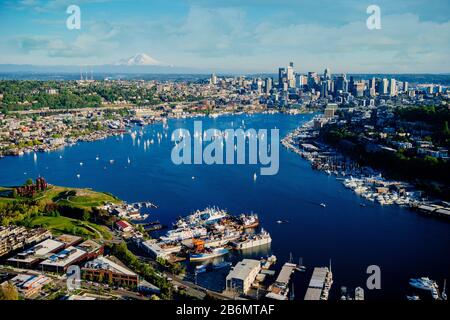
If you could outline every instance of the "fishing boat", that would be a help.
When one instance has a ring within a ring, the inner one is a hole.
[[[418,301],[420,300],[419,296],[415,295],[411,296],[406,296],[407,300],[414,301]]]
[[[229,253],[229,250],[225,248],[221,247],[217,248],[212,248],[214,249],[205,248],[204,252],[198,253],[192,253],[189,255],[190,261],[195,261],[208,260],[217,257],[225,255]]]
[[[244,229],[253,228],[257,227],[259,224],[259,219],[257,214],[251,214],[249,215],[241,214],[240,218],[242,225]]]
[[[232,243],[235,248],[239,250],[247,249],[259,246],[266,245],[272,242],[272,239],[269,233],[264,230],[262,230],[260,234],[244,236],[238,241],[236,241]]]
[[[204,228],[200,227],[195,227],[191,228],[180,228],[168,231],[166,235],[159,238],[162,240],[165,241],[182,241],[182,240],[194,238],[199,237],[206,236],[207,232],[208,231]]]
[[[184,218],[178,219],[174,226],[180,227],[184,226],[203,225],[211,225],[216,223],[224,218],[228,216],[228,213],[224,210],[214,207],[209,207],[203,210],[197,210],[192,214]]]

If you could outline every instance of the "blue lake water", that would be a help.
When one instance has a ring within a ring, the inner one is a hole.
[[[407,280],[412,277],[428,276],[438,281],[441,286],[444,278],[449,277],[450,263],[450,224],[445,221],[424,217],[413,212],[396,206],[381,206],[364,200],[345,188],[340,181],[321,172],[313,171],[307,161],[280,146],[280,166],[278,174],[273,176],[259,176],[259,165],[174,165],[170,157],[173,144],[170,140],[171,133],[177,128],[187,128],[192,130],[194,119],[169,120],[168,137],[157,144],[156,132],[165,132],[161,123],[145,127],[144,139],[154,139],[155,143],[145,150],[142,143],[133,142],[131,136],[113,137],[90,143],[83,143],[50,153],[39,153],[35,162],[32,154],[16,157],[7,157],[0,160],[0,185],[14,185],[23,183],[29,177],[43,176],[52,184],[76,187],[87,187],[112,193],[129,202],[142,201],[152,201],[160,207],[152,211],[152,220],[159,219],[162,223],[170,224],[179,216],[188,214],[195,210],[214,205],[227,209],[232,214],[255,212],[259,214],[262,226],[271,233],[273,240],[270,249],[279,259],[278,267],[288,259],[291,251],[295,260],[301,257],[309,272],[294,275],[296,299],[302,300],[314,266],[327,266],[331,257],[334,280],[331,296],[338,297],[341,285],[353,289],[357,286],[365,287],[367,277],[366,268],[370,265],[378,265],[381,269],[381,290],[365,290],[367,299],[403,299],[405,294],[410,292]],[[244,119],[246,128],[280,128],[280,138],[294,129],[302,122],[310,119],[312,115],[259,115],[223,116],[215,119],[201,118],[204,128],[238,128]],[[289,224],[276,224],[278,219],[289,220]],[[268,252],[255,252],[252,256],[258,257]],[[223,281],[224,272],[214,275]],[[327,204],[326,209],[319,206],[322,202]],[[254,181],[253,176],[256,171],[258,178]],[[366,207],[361,207],[359,203],[366,203]]]

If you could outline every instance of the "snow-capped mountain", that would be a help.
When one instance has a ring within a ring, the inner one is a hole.
[[[146,54],[142,53],[140,53],[127,59],[122,59],[116,63],[114,64],[116,65],[129,66],[157,66],[162,65],[162,63]]]

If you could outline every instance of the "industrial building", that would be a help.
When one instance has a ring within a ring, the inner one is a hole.
[[[241,294],[247,294],[251,286],[261,269],[261,265],[260,261],[251,259],[244,259],[235,266],[229,273],[226,278],[226,290],[228,291],[235,292]]]
[[[103,256],[100,256],[94,260],[87,262],[82,269],[83,278],[94,281],[111,283],[122,286],[133,287],[137,287],[139,282],[138,275],[124,266],[110,259]]]
[[[23,251],[19,253],[15,256],[6,260],[11,265],[20,268],[32,268],[37,265],[40,261],[45,260],[49,255],[62,249],[65,247],[65,243],[51,239],[48,239],[43,241],[29,249]]]
[[[68,247],[75,246],[82,242],[83,240],[83,238],[78,236],[72,235],[64,234],[55,238],[55,240],[59,241],[64,243],[66,248]]]
[[[61,251],[52,255],[47,259],[40,263],[39,268],[42,270],[44,270],[58,273],[65,272],[70,265],[76,264],[86,259],[87,253],[85,251],[75,247],[69,247]]]
[[[78,245],[77,248],[81,249],[87,253],[86,260],[88,260],[96,258],[104,253],[104,246],[94,241],[89,239]]]
[[[25,298],[29,298],[39,293],[42,288],[47,284],[51,282],[51,279],[43,275],[39,275],[19,274],[10,280],[11,283],[14,284],[20,294]]]

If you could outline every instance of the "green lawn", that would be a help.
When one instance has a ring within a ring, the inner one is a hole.
[[[110,239],[111,235],[107,227],[98,225],[88,222],[61,216],[57,217],[47,216],[39,216],[31,219],[31,226],[34,227],[44,226],[50,230],[54,234],[61,234],[65,233],[76,234],[82,236],[88,236],[94,238],[101,238]]]
[[[106,193],[93,191],[89,189],[84,189],[70,188],[55,186],[51,186],[49,189],[36,195],[33,199],[43,203],[56,202],[59,204],[88,209],[102,205],[106,202],[120,203],[121,201],[115,197]],[[24,198],[11,198],[6,194],[13,188],[9,187],[0,187],[0,204],[14,201],[29,200]]]

